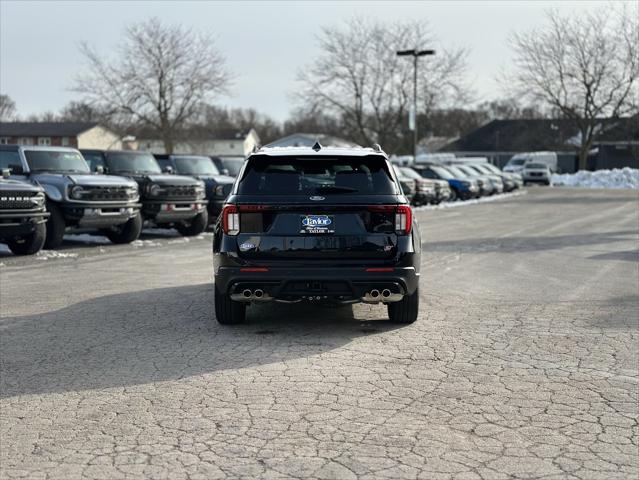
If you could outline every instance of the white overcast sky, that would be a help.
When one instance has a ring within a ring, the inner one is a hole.
[[[221,98],[216,103],[233,107],[252,107],[279,120],[286,119],[293,107],[291,96],[298,87],[295,80],[297,70],[312,61],[317,51],[316,35],[320,26],[338,23],[355,15],[388,21],[414,19],[428,21],[442,46],[469,46],[469,78],[483,101],[500,95],[500,87],[494,78],[499,71],[508,68],[510,55],[506,40],[511,31],[535,28],[543,23],[545,10],[554,7],[567,14],[608,4],[594,1],[428,2],[273,2],[154,2],[150,1],[134,2],[99,1],[76,2],[49,1],[39,2],[0,0],[0,92],[13,98],[21,115],[58,110],[76,96],[67,90],[83,64],[77,46],[84,39],[102,52],[108,52],[119,42],[125,24],[155,16],[166,22],[175,22],[212,32],[217,37],[217,45],[227,58],[227,67],[236,75],[231,96]]]

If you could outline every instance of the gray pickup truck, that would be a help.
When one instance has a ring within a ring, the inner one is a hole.
[[[11,178],[41,186],[46,196],[46,208],[50,215],[47,222],[45,248],[56,248],[62,243],[64,234],[68,229],[98,231],[115,243],[129,243],[138,238],[142,227],[138,188],[135,182],[123,177],[100,175],[93,173],[79,151],[73,148],[2,145],[0,149],[0,168],[11,170]]]

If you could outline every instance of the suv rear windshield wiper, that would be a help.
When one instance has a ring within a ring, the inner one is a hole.
[[[329,185],[318,187],[316,189],[316,193],[326,193],[330,192],[339,193],[348,193],[357,192],[358,189],[351,187],[343,186]]]

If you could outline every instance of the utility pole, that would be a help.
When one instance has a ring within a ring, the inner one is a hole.
[[[413,56],[414,71],[413,94],[413,126],[414,160],[416,162],[418,147],[418,136],[417,113],[417,81],[418,77],[417,73],[418,69],[418,57],[435,54],[435,50],[423,50],[414,49],[410,50],[402,50],[396,52],[397,56]],[[409,120],[409,127],[410,125],[410,118]]]

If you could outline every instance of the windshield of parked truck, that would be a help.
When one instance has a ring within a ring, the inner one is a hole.
[[[249,161],[238,190],[238,194],[265,195],[283,195],[290,194],[303,195],[326,194],[395,194],[400,193],[390,175],[385,159],[380,156],[326,158],[253,156]]]
[[[510,165],[519,166],[524,164],[527,160],[528,159],[522,158],[513,158],[507,163]]]
[[[90,172],[90,168],[84,159],[78,152],[70,151],[25,150],[25,155],[30,172],[54,172],[77,173],[86,173]]]
[[[414,180],[421,180],[424,178],[412,169],[408,167],[400,167],[399,169],[401,173],[405,176],[410,178]]]
[[[161,168],[152,154],[148,153],[126,152],[107,152],[106,161],[110,173],[137,173],[160,174]]]
[[[466,165],[459,165],[455,167],[470,176],[475,176],[480,175],[477,171],[470,167]]]
[[[209,157],[199,156],[180,156],[178,157],[174,157],[177,173],[189,175],[220,175],[219,171],[213,162]]]
[[[231,176],[237,176],[241,168],[244,163],[244,159],[222,159],[222,164],[224,168],[226,168]]]

